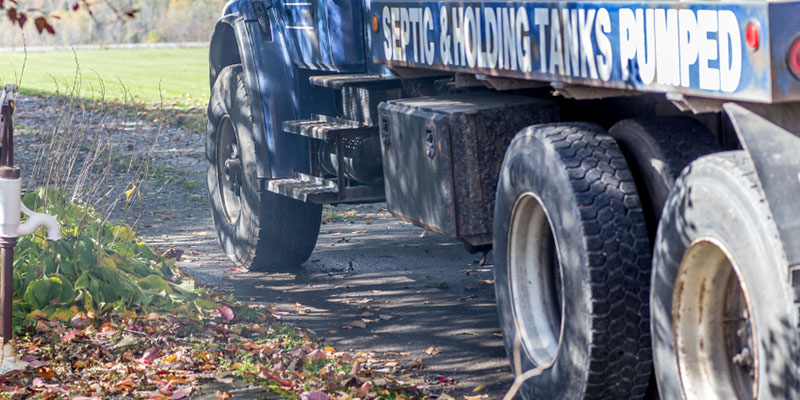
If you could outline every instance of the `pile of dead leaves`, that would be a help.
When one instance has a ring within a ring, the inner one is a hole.
[[[351,354],[323,345],[308,332],[276,321],[265,307],[236,303],[218,293],[211,293],[209,300],[224,304],[207,320],[194,320],[185,315],[176,316],[153,313],[138,316],[135,312],[113,313],[102,319],[92,315],[78,314],[69,321],[51,320],[42,315],[32,332],[16,340],[20,358],[29,363],[26,369],[9,373],[0,378],[1,398],[120,398],[179,399],[197,396],[208,392],[209,383],[231,383],[235,378],[263,387],[286,398],[318,400],[367,398],[396,399],[426,398],[435,387],[412,377],[408,370],[393,364],[390,368],[370,354]],[[217,390],[214,394],[220,398],[226,398],[227,393]]]

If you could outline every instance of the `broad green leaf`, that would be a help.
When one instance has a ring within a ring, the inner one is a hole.
[[[216,302],[210,300],[199,298],[195,300],[195,304],[205,310],[215,310],[219,308],[220,304]]]
[[[158,261],[162,258],[156,254],[156,253],[152,251],[152,249],[143,242],[139,242],[138,245],[138,251],[140,255],[144,258],[148,260],[154,260]]]
[[[172,293],[173,291],[168,282],[161,277],[157,275],[150,275],[146,277],[138,280],[138,282],[143,289],[148,290],[159,292],[163,291],[168,293]]]
[[[132,242],[135,238],[135,232],[131,230],[128,226],[124,225],[120,225],[113,228],[113,233],[118,241],[128,242]]]
[[[57,277],[52,277],[45,279],[39,279],[32,282],[27,288],[25,292],[24,299],[29,305],[35,309],[40,309],[50,304],[51,301],[61,299],[62,283]]]
[[[55,305],[50,305],[41,310],[51,319],[57,319],[63,321],[68,321],[74,316],[79,313],[79,309],[75,306]]]
[[[68,303],[72,301],[74,297],[74,288],[72,283],[64,275],[58,274],[56,276],[61,282],[61,290],[60,303]]]
[[[90,281],[88,272],[83,272],[80,276],[76,281],[74,285],[74,289],[76,290],[89,288]]]
[[[187,297],[194,298],[195,296],[195,286],[193,281],[187,279],[179,284],[169,282],[169,284],[174,290],[183,295]]]

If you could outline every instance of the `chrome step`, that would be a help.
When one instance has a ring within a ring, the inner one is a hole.
[[[380,202],[385,201],[385,191],[383,186],[366,186],[344,187],[344,191],[340,193],[339,186],[335,180],[322,178],[301,173],[295,173],[295,178],[269,180],[267,184],[267,190],[271,192],[298,200],[317,204],[364,203]]]
[[[337,183],[335,181],[300,173],[296,173],[294,178],[270,180],[267,186],[268,191],[299,200],[305,202],[309,201],[310,198],[321,195],[336,195],[339,191]]]
[[[341,89],[348,86],[366,87],[370,89],[394,89],[402,87],[401,79],[397,77],[389,75],[373,74],[335,74],[331,75],[318,75],[309,77],[309,81],[312,85],[336,89]]]
[[[352,138],[366,136],[377,133],[377,128],[368,126],[359,122],[333,117],[318,115],[312,115],[312,118],[299,120],[285,121],[282,127],[285,132],[315,138],[315,139],[328,140],[335,139],[335,136],[344,136]]]

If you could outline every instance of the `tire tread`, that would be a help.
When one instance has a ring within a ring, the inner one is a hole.
[[[565,169],[580,209],[579,215],[583,229],[588,257],[592,311],[591,334],[594,340],[591,348],[585,394],[585,399],[640,398],[645,394],[651,373],[649,314],[649,292],[651,260],[648,236],[643,213],[632,176],[622,153],[614,140],[601,127],[586,123],[563,123],[534,126],[532,134],[554,149]]]

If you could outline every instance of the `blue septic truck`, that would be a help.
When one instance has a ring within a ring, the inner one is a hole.
[[[234,0],[227,3],[214,31],[209,51],[211,92],[206,140],[209,197],[219,241],[229,257],[242,268],[270,271],[295,268],[307,260],[318,237],[322,205],[385,202],[395,216],[464,243],[468,251],[494,251],[497,302],[504,339],[515,375],[530,374],[521,391],[525,399],[800,399],[800,99],[800,1],[542,1]]]

